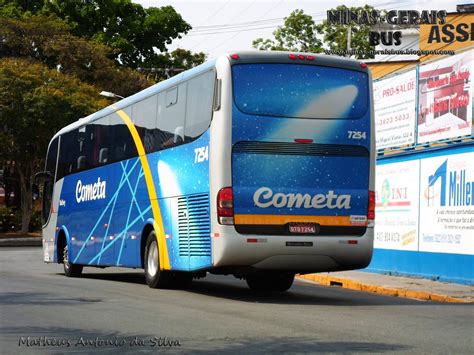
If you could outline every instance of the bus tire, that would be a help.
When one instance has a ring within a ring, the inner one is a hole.
[[[169,287],[172,279],[171,271],[160,270],[159,251],[156,235],[154,231],[153,231],[148,235],[147,239],[144,256],[144,262],[145,276],[147,285],[151,288],[165,288]]]
[[[246,276],[246,281],[249,288],[254,291],[270,291],[283,292],[288,290],[292,285],[294,281],[295,274],[286,272],[277,273],[273,272],[269,273],[259,273]]]
[[[68,248],[67,244],[65,244],[63,248],[63,256],[62,254],[63,267],[65,276],[70,277],[80,277],[82,273],[83,269],[83,266],[81,265],[74,264],[69,261]]]

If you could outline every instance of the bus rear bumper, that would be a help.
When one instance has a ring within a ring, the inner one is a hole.
[[[214,267],[251,267],[257,269],[291,271],[302,273],[349,270],[364,268],[370,263],[373,249],[373,228],[367,228],[366,233],[359,237],[351,237],[323,236],[313,237],[291,236],[256,236],[239,234],[235,232],[220,234],[219,238],[213,238],[213,261]]]

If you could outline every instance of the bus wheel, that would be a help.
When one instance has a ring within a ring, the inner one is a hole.
[[[82,265],[73,264],[69,261],[68,250],[67,244],[66,244],[63,249],[63,264],[64,272],[65,276],[70,277],[80,277],[82,273],[83,269]]]
[[[280,273],[268,272],[266,273],[259,273],[247,276],[246,281],[249,288],[255,291],[272,291],[283,292],[288,290],[292,285],[294,281],[295,274],[291,273],[284,272]]]
[[[156,234],[153,230],[148,236],[144,256],[145,260],[144,265],[146,282],[150,288],[165,288],[169,286],[171,279],[171,275],[170,271],[160,270],[159,257],[159,250],[156,238]]]

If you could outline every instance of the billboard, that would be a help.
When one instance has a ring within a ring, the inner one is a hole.
[[[460,154],[442,156],[421,160],[420,179],[420,232],[419,251],[462,254],[474,255],[474,151]]]
[[[418,250],[418,212],[419,190],[419,160],[412,161],[390,164],[378,165],[376,171],[376,209],[374,247],[386,249],[411,250]]]
[[[418,115],[418,143],[422,143],[461,136],[470,135],[472,131],[472,96],[473,86],[472,82],[473,62],[473,50],[446,58],[420,67],[418,88],[419,92]]]
[[[404,145],[415,143],[416,107],[416,69],[387,79],[374,82],[373,86],[374,94],[374,107],[376,138],[376,148],[379,149],[393,147],[398,147]]]

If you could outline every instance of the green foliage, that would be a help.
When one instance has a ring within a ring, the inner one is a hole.
[[[12,208],[0,208],[0,233],[13,232],[19,231],[21,228],[22,220],[22,216],[20,210]],[[42,226],[41,217],[41,211],[33,211],[28,230],[30,232],[35,232],[40,231]]]
[[[206,54],[202,52],[196,53],[184,49],[178,48],[173,51],[162,54],[149,63],[141,69],[143,72],[147,73],[148,77],[152,76],[155,81],[161,81],[173,76],[185,70],[190,69],[204,62],[206,58]],[[149,69],[153,68],[153,70]]]
[[[369,39],[370,25],[361,25],[353,23],[349,25],[342,25],[328,24],[326,19],[321,24],[317,25],[317,31],[323,35],[323,39],[326,45],[332,50],[343,50],[347,49],[348,28],[351,27],[351,49],[356,50],[358,59],[362,59],[373,58],[373,56],[368,52],[374,49],[369,43]],[[340,5],[334,10],[350,10],[355,12],[366,11],[372,11],[375,9],[368,5],[361,7],[348,7],[344,5]]]
[[[36,232],[41,231],[42,227],[41,211],[37,210],[33,212],[31,218],[29,225],[29,232]]]
[[[0,17],[0,38],[6,39],[0,43],[0,57],[28,58],[44,64],[53,69],[57,69],[62,73],[75,76],[81,80],[95,85],[101,90],[114,92],[123,96],[127,96],[137,92],[147,87],[151,84],[140,74],[128,68],[118,68],[114,61],[108,58],[110,51],[106,46],[74,36],[69,32],[68,25],[63,21],[54,17],[40,16],[31,16],[25,19],[9,19]]]
[[[338,51],[347,49],[347,44],[348,28],[351,27],[351,49],[356,50],[358,59],[372,58],[370,51],[374,49],[369,45],[369,39],[370,25],[361,25],[357,24],[345,25],[340,25],[328,24],[326,19],[320,24],[316,25],[311,16],[304,14],[303,10],[294,10],[285,20],[284,25],[273,32],[274,39],[267,39],[259,38],[253,41],[253,47],[262,50],[278,50],[308,52],[319,53],[323,51],[323,43],[325,48]],[[373,7],[366,5],[362,7],[346,7],[344,4],[330,10],[350,10],[355,12],[364,11],[374,11]]]
[[[61,19],[65,20],[72,30],[73,35],[93,40],[112,48],[111,55],[119,64],[134,68],[141,66],[145,63],[152,61],[158,56],[156,49],[162,52],[166,51],[166,45],[171,43],[173,39],[179,38],[190,30],[191,26],[170,6],[144,8],[139,4],[134,3],[130,0],[97,0],[79,1],[75,0],[37,1],[25,1],[1,0],[4,8],[0,12],[9,17],[27,16],[31,14],[54,15]]]
[[[0,144],[2,148],[0,155],[0,159],[15,161],[17,167],[27,164],[33,164],[39,166],[45,155],[49,139],[62,127],[107,105],[107,101],[99,96],[95,87],[81,82],[77,79],[60,73],[41,64],[37,64],[24,59],[1,59],[0,64],[0,126],[5,127],[0,136]]]
[[[191,51],[179,48],[169,53],[163,54],[167,60],[170,67],[181,68],[185,70],[190,69],[198,65],[203,63],[205,61],[206,57],[205,53],[201,52],[197,53],[192,53]]]
[[[0,133],[0,162],[12,164],[19,179],[21,191],[22,232],[27,232],[32,211],[32,181],[34,173],[41,170],[50,138],[62,127],[107,105],[108,101],[98,95],[98,89],[75,78],[61,73],[42,64],[35,63],[30,60],[18,58],[5,58],[0,60],[0,125],[3,129]]]
[[[317,37],[317,27],[312,17],[309,15],[304,14],[303,10],[294,10],[286,19],[285,17],[284,25],[277,28],[273,33],[275,39],[267,39],[259,38],[253,41],[253,47],[262,50],[280,50],[318,53],[323,51],[322,43]]]
[[[0,231],[1,233],[18,231],[21,227],[21,214],[11,208],[0,208]]]

